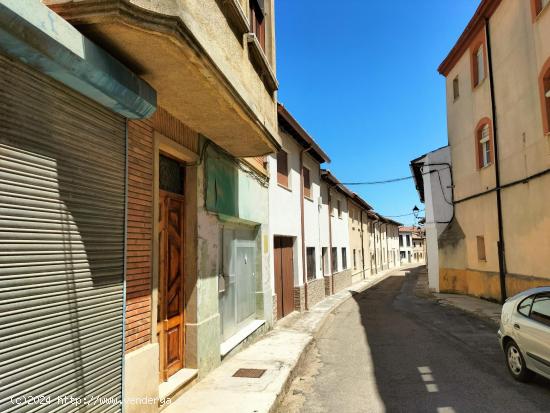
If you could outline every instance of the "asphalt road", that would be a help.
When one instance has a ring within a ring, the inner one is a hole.
[[[434,300],[422,295],[422,282],[417,284],[418,277],[424,282],[426,270],[422,267],[415,270],[397,273],[374,287],[353,297],[336,310],[321,331],[314,346],[307,356],[278,412],[421,412],[456,413],[503,412],[550,412],[550,381],[539,377],[531,384],[516,383],[508,374],[496,336],[495,325],[453,308],[440,305]]]

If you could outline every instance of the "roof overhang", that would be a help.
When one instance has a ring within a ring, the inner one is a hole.
[[[335,188],[344,195],[348,197],[353,199],[354,195],[354,193],[352,192],[347,188],[328,170],[323,169],[322,171],[321,169],[321,175],[322,179]]]
[[[413,178],[415,182],[415,186],[418,192],[420,200],[423,204],[425,202],[424,185],[422,169],[424,165],[425,155],[424,155],[410,162],[410,167]]]
[[[186,7],[185,2],[177,1],[97,0],[43,0],[52,9],[92,40],[130,67],[157,90],[159,106],[195,131],[205,136],[236,157],[260,156],[275,152],[281,147],[276,128],[276,119],[271,109],[259,108],[265,103],[273,100],[254,101],[256,91],[252,92],[239,80],[233,78],[234,73],[229,70],[232,66],[209,49],[207,39],[198,39],[196,24]]]
[[[67,22],[38,1],[2,0],[0,4],[0,52],[24,63],[123,116],[136,119],[150,117],[156,110],[156,91],[120,62],[90,41]]]
[[[502,0],[482,0],[476,11],[463,32],[454,46],[438,68],[438,72],[446,77],[452,69],[468,49],[471,43],[479,32],[485,25],[485,19],[491,17],[494,12],[498,7]]]
[[[373,210],[372,206],[370,205],[357,194],[355,193],[353,193],[352,200],[358,204],[361,207],[366,210]]]
[[[289,133],[295,140],[295,141],[305,149],[308,149],[308,153],[320,163],[329,163],[330,159],[328,156],[315,141],[303,128],[298,122],[282,104],[278,102],[277,108],[279,125],[283,126],[283,129]]]

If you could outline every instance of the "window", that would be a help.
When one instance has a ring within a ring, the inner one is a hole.
[[[338,218],[342,218],[342,214],[341,201],[339,200],[337,200],[337,204]]]
[[[542,293],[544,294],[537,295],[532,305],[530,316],[533,319],[546,325],[550,326],[550,293]]]
[[[406,246],[409,247],[411,246],[411,237],[410,235],[406,235]]]
[[[477,86],[484,80],[485,77],[484,48],[482,43],[475,51],[472,57],[473,61],[473,81],[474,87]]]
[[[480,169],[485,167],[489,165],[493,162],[493,154],[490,123],[490,119],[484,118],[479,122],[476,134],[477,148],[478,168]]]
[[[328,254],[328,248],[326,247],[322,247],[322,251],[321,253],[323,275],[325,275],[327,274],[329,269]]]
[[[304,197],[311,198],[311,186],[310,173],[309,169],[308,169],[304,167],[302,172],[303,174],[304,196],[306,196]]]
[[[347,252],[346,248],[342,248],[342,269],[345,270],[347,269]]]
[[[400,257],[401,259],[405,259],[406,258],[406,254],[405,251],[400,251]]]
[[[534,296],[532,296],[525,299],[519,304],[517,309],[519,313],[525,316],[529,317],[531,309],[532,301],[533,303]]]
[[[332,247],[331,252],[331,269],[332,273],[334,273],[338,272],[338,262],[337,249],[336,247]]]
[[[288,154],[282,150],[277,153],[277,182],[283,186],[288,187]]]
[[[484,237],[482,236],[477,236],[477,250],[478,260],[481,261],[486,261],[486,254]]]
[[[357,267],[356,255],[356,251],[357,250],[353,249],[353,268],[356,269]]]
[[[453,79],[453,98],[455,102],[459,97],[459,80],[458,76]]]
[[[399,236],[399,246],[402,247],[403,247],[403,236]]]
[[[480,155],[481,167],[489,165],[491,158],[491,151],[489,139],[489,127],[487,124],[482,127],[480,135]]]
[[[307,277],[308,281],[312,280],[316,278],[316,274],[315,253],[315,247],[307,247],[306,250],[307,275]]]
[[[263,11],[258,0],[249,0],[250,8],[250,31],[255,34],[263,50],[265,50],[265,20]]]
[[[182,195],[184,194],[184,186],[185,168],[177,161],[163,155],[159,155],[159,189],[169,192]]]

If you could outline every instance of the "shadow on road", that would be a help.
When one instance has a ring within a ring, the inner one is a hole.
[[[531,384],[519,384],[509,377],[497,339],[495,325],[452,308],[442,307],[436,301],[416,295],[418,277],[425,276],[425,267],[419,267],[410,270],[399,272],[373,287],[353,297],[358,307],[372,362],[372,372],[380,398],[388,412],[465,412],[550,411],[550,381],[539,377]]]

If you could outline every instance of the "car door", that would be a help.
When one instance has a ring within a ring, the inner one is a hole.
[[[542,293],[535,296],[530,309],[529,317],[521,317],[521,321],[518,319],[519,328],[518,335],[520,337],[519,344],[526,356],[528,365],[547,374],[550,374],[550,293]]]

